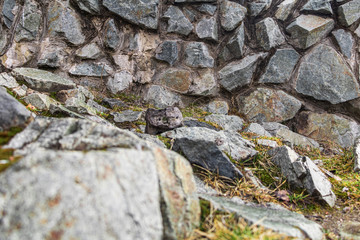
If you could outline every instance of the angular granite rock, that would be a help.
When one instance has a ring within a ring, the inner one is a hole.
[[[76,86],[74,82],[68,79],[59,76],[47,71],[31,68],[15,68],[12,73],[16,79],[21,81],[25,81],[30,88],[35,90],[49,92],[54,92],[67,89],[71,89]]]
[[[338,7],[338,14],[340,23],[346,27],[350,26],[351,25],[355,22],[360,19],[360,10],[359,12],[360,6],[360,0],[352,0]]]
[[[243,56],[244,52],[245,38],[244,23],[241,23],[241,24],[235,32],[235,33],[230,39],[225,46],[223,51],[221,55],[222,58],[226,61],[230,60],[234,58],[240,58]]]
[[[25,40],[26,41],[31,41],[37,39],[39,35],[40,26],[42,19],[40,4],[33,0],[26,0],[24,4],[23,11],[23,12],[20,19],[15,31],[15,40],[18,42]]]
[[[39,110],[49,110],[50,105],[53,100],[48,96],[44,94],[40,93],[33,93],[31,94],[30,94],[25,97],[24,96],[24,101],[28,104],[30,104],[35,107]]]
[[[159,0],[149,0],[145,1],[141,0],[103,0],[102,4],[110,11],[131,22],[132,23],[151,29],[157,29],[158,25],[158,18],[159,12],[158,10]]]
[[[25,239],[34,237],[28,226],[41,226],[37,223],[47,214],[52,221],[44,221],[37,233],[50,234],[56,224],[55,234],[59,231],[79,238],[79,232],[85,235],[83,239],[108,237],[110,239],[119,239],[125,237],[129,239],[183,239],[198,225],[200,212],[196,188],[191,167],[187,160],[172,151],[157,147],[153,144],[140,139],[130,132],[111,126],[88,121],[68,118],[58,119],[38,118],[20,134],[16,135],[7,147],[17,149],[17,153],[26,157],[6,173],[19,180],[14,188],[4,184],[12,184],[7,176],[0,175],[1,189],[0,199],[7,211],[5,223],[0,226],[2,234],[16,234],[11,236],[24,236]],[[21,228],[11,232],[12,226],[8,221],[15,218],[21,220]],[[30,155],[35,150],[44,152]],[[23,204],[25,195],[29,204]],[[67,220],[71,222],[70,226],[66,224]],[[33,214],[23,214],[28,212]]]
[[[226,155],[219,148],[216,143],[209,141],[193,140],[186,138],[178,138],[174,142],[173,150],[183,154],[189,162],[193,164],[201,167],[219,175],[228,178],[235,180],[243,177],[243,174],[236,167]]]
[[[260,59],[266,55],[263,53],[258,54],[252,55],[247,56],[239,61],[230,63],[223,68],[218,72],[219,75],[220,85],[227,90],[231,92],[250,84],[257,66]]]
[[[100,5],[99,0],[75,0],[76,3],[80,9],[88,13],[92,14],[96,14],[96,15],[100,13]]]
[[[282,128],[278,130],[277,130],[275,136],[279,138],[283,139],[283,141],[292,147],[295,146],[299,146],[305,148],[309,148],[307,147],[314,148],[319,148],[319,143],[312,139],[299,134],[289,130],[290,129]]]
[[[356,122],[334,114],[322,113],[306,112],[302,112],[297,119],[296,129],[298,133],[316,140],[329,141],[338,144],[342,147],[351,147],[354,145],[355,139],[359,136],[360,132],[359,126]]]
[[[266,10],[271,6],[272,0],[251,0],[253,1],[249,1],[249,4],[250,16],[257,16],[261,13]]]
[[[234,160],[239,161],[247,159],[257,154],[257,151],[254,150],[254,144],[249,141],[242,138],[240,134],[232,131],[217,131],[202,127],[180,127],[182,128],[177,128],[171,131],[166,132],[162,134],[162,136],[174,139],[184,139],[184,138],[195,141],[203,141],[212,142],[216,144],[221,151],[230,155]]]
[[[229,105],[226,101],[218,100],[212,100],[205,108],[205,110],[211,113],[218,114],[228,114],[229,110]]]
[[[2,10],[2,14],[4,22],[6,26],[6,27],[10,29],[15,18],[16,10],[17,5],[16,0],[5,0],[3,1]]]
[[[77,46],[85,43],[86,38],[83,32],[82,27],[81,19],[79,15],[75,11],[75,10],[70,7],[68,3],[64,3],[58,0],[55,1],[55,2],[49,5],[48,12],[48,31],[50,35],[55,36],[63,37],[70,43]]]
[[[334,104],[348,101],[360,97],[359,85],[352,71],[343,59],[333,48],[323,44],[319,44],[309,53],[303,58],[299,68],[296,84],[296,91],[305,95],[313,97],[318,100],[324,100]]]
[[[178,7],[174,6],[170,6],[165,13],[164,12],[163,18],[168,19],[168,25],[167,32],[172,33],[176,33],[181,34],[186,36],[190,34],[194,28],[191,22],[187,19],[183,13]]]
[[[129,122],[133,122],[137,121],[142,117],[143,113],[144,112],[138,111],[126,110],[119,113],[120,112],[114,112],[110,114],[114,117],[114,122],[119,123]]]
[[[191,79],[190,72],[186,70],[182,69],[170,68],[161,74],[159,81],[160,80],[161,84],[175,91],[182,93],[187,93],[191,84]]]
[[[205,17],[197,23],[195,31],[197,35],[200,39],[206,39],[211,40],[218,41],[218,26],[215,18],[213,17],[209,18]]]
[[[332,32],[332,34],[334,37],[343,55],[347,57],[349,59],[351,59],[353,55],[353,51],[352,53],[355,43],[355,41],[351,33],[346,31],[342,29],[338,29],[338,30]]]
[[[271,58],[265,70],[265,72],[260,78],[259,82],[264,83],[284,83],[288,81],[296,64],[301,56],[292,48],[288,48],[286,49],[278,49],[275,53]]]
[[[272,137],[272,135],[263,128],[260,124],[256,123],[251,123],[244,131],[244,132],[251,133],[255,134],[259,136]]]
[[[250,225],[254,224],[258,224],[264,227],[293,237],[297,239],[304,239],[309,238],[313,240],[322,240],[324,236],[322,227],[317,223],[309,220],[302,215],[288,210],[278,205],[269,205],[246,203],[238,200],[215,196],[205,194],[201,194],[200,198],[204,199],[210,202],[215,209],[234,213],[238,216],[246,220]]]
[[[156,53],[155,58],[158,60],[164,61],[170,64],[171,66],[178,60],[179,50],[178,46],[176,41],[165,41],[161,43],[156,50]]]
[[[14,88],[19,87],[19,85],[15,79],[14,77],[13,77],[9,74],[5,72],[1,73],[0,74],[0,86],[2,86],[10,89]]]
[[[214,67],[214,59],[210,54],[208,48],[206,44],[201,42],[191,42],[186,45],[185,54],[185,64],[190,67],[199,68],[210,68]]]
[[[272,18],[269,17],[255,24],[256,30],[256,36],[258,43],[261,47],[267,51],[284,43],[285,39],[279,28],[277,24]]]
[[[217,9],[217,6],[216,5],[208,4],[201,4],[198,8],[197,6],[197,10],[203,13],[208,14],[212,16],[214,15]]]
[[[109,72],[108,74],[107,69],[108,67],[103,64],[84,62],[82,63],[80,63],[73,66],[69,71],[70,74],[76,76],[96,77],[105,77],[109,76]]]
[[[0,87],[0,132],[8,130],[13,127],[23,127],[31,117],[31,112],[24,106],[13,97],[9,94],[7,92],[4,88]]]
[[[114,19],[111,19],[106,22],[104,27],[105,31],[104,36],[104,46],[114,51],[119,47],[123,40],[120,35],[120,31],[118,29],[115,23]]]
[[[1,63],[8,69],[12,69],[14,68],[23,66],[31,61],[35,56],[37,49],[36,42],[23,42],[17,43],[15,40],[8,51],[0,58],[1,59]]]
[[[127,71],[120,71],[122,72],[115,73],[114,77],[109,79],[107,83],[107,88],[111,93],[116,94],[117,94],[126,89],[130,87],[130,85],[133,81],[133,76]]]
[[[202,69],[198,71],[198,77],[195,77],[192,81],[192,83],[189,89],[189,94],[199,96],[213,96],[217,94],[218,90],[217,82],[212,69]]]
[[[238,105],[239,109],[239,113],[244,114],[249,120],[261,122],[265,121],[276,122],[282,122],[293,118],[300,109],[302,105],[300,101],[284,92],[280,90],[274,90],[266,88],[259,88],[248,95],[240,95],[236,98]]]
[[[276,18],[282,21],[285,21],[293,11],[293,9],[295,5],[298,0],[286,0],[282,2],[278,5],[278,8],[275,14],[275,18]]]
[[[283,147],[276,148],[269,151],[269,153],[272,157],[272,161],[280,168],[282,173],[286,178],[292,188],[299,188],[306,189],[309,195],[317,198],[327,203],[331,207],[335,206],[336,197],[332,190],[332,186],[330,182],[325,175],[315,164],[312,160],[307,157],[300,156],[294,151],[290,148],[286,146],[281,146]]]
[[[332,15],[333,13],[331,6],[331,0],[309,0],[303,7],[301,10],[302,11],[313,13],[323,14],[327,14]]]
[[[239,117],[235,115],[214,114],[213,114],[206,116],[205,119],[206,121],[214,123],[221,127],[224,130],[232,131],[236,132],[242,130],[242,129],[244,125],[245,121]]]
[[[97,59],[101,54],[101,50],[97,44],[95,43],[91,43],[79,49],[75,52],[76,56],[82,59]]]
[[[227,31],[231,31],[235,29],[245,17],[247,12],[247,9],[241,5],[235,2],[227,1],[229,0],[225,0],[221,2],[220,7],[220,18],[221,26]]]
[[[7,36],[5,30],[4,31],[2,25],[0,25],[0,54],[2,54],[5,49],[7,42]]]
[[[261,124],[264,129],[271,134],[273,135],[271,136],[276,136],[276,135],[279,130],[284,128],[285,129],[290,130],[288,129],[290,128],[285,125],[275,122],[262,122]]]
[[[300,15],[296,20],[286,27],[286,31],[290,34],[297,48],[306,49],[320,41],[323,38],[328,35],[329,32],[333,29],[335,24],[333,19],[327,18],[323,18],[318,16],[312,15]]]
[[[164,108],[176,105],[180,105],[182,104],[180,96],[167,90],[166,88],[160,86],[154,85],[152,85],[148,90],[146,96],[145,94],[144,100],[151,104],[152,104],[157,108]]]

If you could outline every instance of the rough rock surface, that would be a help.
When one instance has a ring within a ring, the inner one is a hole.
[[[278,8],[275,14],[275,17],[280,20],[285,21],[289,16],[293,10],[294,7],[297,1],[298,0],[286,0],[282,2],[278,5]]]
[[[245,219],[250,224],[260,224],[260,225],[278,232],[301,239],[309,238],[315,240],[322,240],[324,235],[322,227],[318,224],[307,219],[303,215],[292,212],[278,205],[270,205],[266,206],[246,203],[240,200],[230,199],[205,194],[201,194],[200,198],[204,199],[211,202],[215,209],[233,212],[238,216]]]
[[[322,113],[306,112],[302,112],[297,119],[297,123],[296,128],[299,133],[303,135],[317,140],[328,141],[338,144],[343,147],[352,147],[356,138],[360,135],[360,130],[359,126],[356,122],[334,114]]]
[[[324,173],[307,157],[300,156],[294,151],[290,148],[286,146],[281,147],[269,150],[269,153],[272,157],[272,161],[281,168],[282,175],[285,175],[291,187],[295,188],[299,188],[306,189],[310,196],[312,196],[324,201],[331,207],[335,206],[336,197],[332,190],[332,185],[326,177]]]
[[[219,176],[223,176],[232,179],[237,179],[243,177],[243,175],[240,171],[231,161],[219,148],[216,143],[209,141],[205,141],[193,140],[186,138],[179,138],[174,141],[174,145],[173,147],[174,151],[180,152],[193,164],[197,165],[210,171],[219,174]]]
[[[212,114],[210,115],[205,117],[205,120],[216,124],[220,126],[223,130],[234,131],[239,131],[243,128],[245,121],[239,117],[235,115],[229,116],[231,115],[217,114]]]
[[[341,5],[338,9],[338,14],[340,23],[347,27],[351,25],[359,19],[360,19],[360,10],[359,12],[360,4],[360,0],[353,0]]]
[[[359,85],[353,73],[341,56],[332,48],[323,44],[318,44],[309,54],[305,56],[300,65],[296,85],[296,91],[305,95],[311,96],[319,100],[325,100],[335,104],[348,101],[360,97]]]
[[[78,5],[80,9],[87,12],[91,14],[99,14],[100,12],[100,5],[99,0],[75,0],[76,4]]]
[[[269,122],[282,122],[293,118],[300,109],[302,104],[300,101],[284,92],[280,90],[274,90],[266,88],[259,88],[248,95],[239,95],[236,100],[237,100],[239,112],[245,115],[249,119],[253,121],[255,120],[260,122],[264,121]]]
[[[231,31],[235,29],[239,24],[244,19],[247,12],[247,9],[241,5],[235,2],[225,0],[221,2],[220,7],[220,18],[221,26],[227,31]]]
[[[111,113],[112,116],[114,116],[114,122],[119,123],[130,122],[134,122],[139,120],[143,114],[143,112],[139,111],[125,110],[119,113],[117,112]]]
[[[291,36],[294,41],[295,46],[302,49],[306,49],[320,41],[323,38],[333,29],[335,24],[333,19],[327,18],[323,18],[318,16],[312,15],[301,15],[285,29]]]
[[[107,83],[107,88],[114,94],[120,93],[122,91],[130,87],[130,85],[133,81],[133,76],[127,71],[120,71],[122,72],[115,73],[114,77],[109,79]]]
[[[272,0],[253,0],[255,1],[250,1],[249,3],[250,15],[253,16],[257,16],[262,12],[268,9],[270,6],[272,2]]]
[[[115,127],[82,120],[68,118],[58,119],[38,118],[22,132],[14,137],[6,147],[18,149],[16,153],[25,156],[26,161],[20,161],[18,167],[14,166],[11,171],[5,172],[14,177],[17,172],[20,179],[15,188],[5,187],[1,196],[8,212],[1,233],[14,234],[34,234],[34,231],[28,232],[29,226],[41,226],[37,223],[44,217],[44,209],[40,206],[47,206],[45,213],[53,217],[57,212],[57,221],[45,221],[44,225],[35,233],[47,236],[55,226],[62,232],[73,235],[85,227],[89,227],[89,233],[97,234],[99,230],[99,226],[115,224],[113,229],[107,234],[124,234],[123,228],[117,228],[124,220],[123,227],[132,228],[127,231],[130,239],[153,239],[147,234],[151,234],[158,239],[167,238],[172,239],[183,238],[198,224],[200,211],[196,194],[196,187],[193,179],[191,167],[185,159],[177,154],[166,149],[154,148],[154,145],[141,140],[129,131],[121,130]],[[104,218],[94,218],[94,213],[89,215],[89,210],[94,211],[99,208],[93,201],[100,203]],[[64,221],[63,214],[70,217],[69,221],[76,219],[72,226],[74,231],[62,229],[67,226]],[[21,228],[11,232],[14,225],[9,225],[11,219],[15,218],[21,220]],[[45,151],[45,159],[39,159],[37,155],[30,155],[34,150]],[[14,183],[1,174],[2,187]],[[24,194],[34,198],[26,198],[31,204],[23,205]],[[34,212],[33,220],[29,221],[28,215],[23,212]],[[68,157],[62,162],[59,157],[63,154]],[[30,167],[34,172],[37,168],[40,174],[31,174]],[[145,194],[140,188],[147,186],[146,191],[150,194]],[[104,227],[102,233],[106,235],[109,228]],[[74,205],[74,211],[67,212],[70,207]],[[96,227],[88,224],[94,220]],[[109,220],[108,216],[114,216],[114,221]],[[48,164],[36,164],[43,160]],[[47,177],[51,174],[58,173],[52,178]],[[49,183],[53,184],[52,188],[46,187]],[[164,228],[164,237],[161,228],[161,223]],[[124,197],[123,201],[119,201],[119,196]],[[68,174],[69,178],[64,178],[64,173]],[[34,194],[34,192],[44,192],[44,194]],[[19,198],[15,202],[14,194]],[[20,205],[23,211],[17,211]],[[20,189],[20,182],[25,185]],[[16,191],[10,194],[9,189]],[[157,196],[160,191],[160,202]],[[142,204],[149,207],[141,208]],[[64,185],[64,180],[69,182]],[[85,173],[79,175],[79,171]],[[99,178],[97,182],[93,180]]]
[[[119,47],[122,42],[122,39],[119,31],[117,27],[116,26],[114,19],[109,19],[105,24],[105,28],[104,45],[107,49],[108,48],[112,50],[116,50]]]
[[[357,138],[354,145],[354,155],[355,159],[354,166],[354,171],[356,172],[360,172],[360,138]]]
[[[20,19],[15,31],[15,41],[19,42],[22,41],[30,41],[35,40],[37,39],[39,35],[39,31],[41,28],[41,19],[42,17],[39,3],[33,0],[26,0],[24,4],[23,12]]]
[[[271,136],[276,136],[277,132],[281,129],[283,128],[288,129],[290,129],[287,126],[276,122],[262,122],[261,124],[264,129],[271,134],[273,135]]]
[[[190,72],[186,70],[174,68],[170,68],[161,74],[160,79],[159,79],[163,86],[165,86],[177,92],[183,93],[187,93],[189,90],[191,83],[191,81]]]
[[[197,127],[182,127],[163,133],[162,136],[174,139],[180,139],[184,138],[195,141],[206,141],[215,143],[221,151],[230,155],[233,159],[238,161],[242,160],[247,159],[257,154],[257,151],[253,150],[254,144],[249,141],[242,138],[240,134],[230,131],[215,131],[207,128]]]
[[[147,93],[144,99],[149,103],[154,105],[157,108],[164,108],[176,105],[182,105],[181,101],[180,96],[173,93],[161,86],[154,85],[149,88]]]
[[[205,110],[211,113],[218,114],[228,114],[229,110],[229,104],[225,101],[217,100],[213,100],[215,101],[211,101],[206,107]]]
[[[34,93],[30,94],[25,97],[24,96],[24,101],[28,104],[30,104],[35,107],[39,110],[48,110],[52,101],[50,97],[44,94],[38,93]]]
[[[272,137],[272,135],[263,128],[260,124],[256,123],[251,123],[244,131],[244,132],[256,134],[256,135],[261,136]]]
[[[84,62],[74,65],[69,71],[69,73],[75,76],[79,76],[96,77],[105,77],[109,76],[106,65],[104,64],[92,63]]]
[[[338,29],[338,30],[332,32],[332,34],[334,37],[337,43],[338,44],[343,55],[347,57],[349,59],[351,59],[353,55],[353,53],[352,51],[355,44],[354,38],[353,38],[351,33],[346,31],[342,29]]]
[[[269,17],[255,24],[256,30],[256,37],[259,44],[264,50],[268,51],[272,48],[276,47],[284,43],[285,39],[276,23],[272,18]]]
[[[150,29],[157,29],[158,25],[158,8],[159,0],[150,0],[146,1],[138,0],[130,0],[132,1],[124,0],[103,0],[103,6],[107,8],[110,11],[131,22],[135,24],[143,26]]]
[[[68,79],[59,76],[47,71],[31,68],[17,68],[12,71],[14,76],[18,81],[21,80],[26,82],[29,87],[35,90],[49,92],[53,92],[68,89],[75,88],[75,83]]]
[[[212,68],[214,65],[214,60],[212,56],[210,54],[208,48],[206,44],[201,42],[190,42],[190,43],[186,45],[185,54],[185,64],[190,67],[199,68],[207,68],[205,67]]]
[[[218,86],[217,81],[214,75],[214,71],[211,69],[201,69],[198,71],[199,75],[199,76],[194,78],[191,85],[189,89],[189,94],[199,96],[215,96],[218,92]]]
[[[301,10],[306,12],[322,14],[327,14],[332,15],[333,13],[331,6],[331,1],[329,0],[309,0],[303,7]]]
[[[0,86],[2,86],[10,89],[18,87],[19,85],[15,79],[14,77],[13,77],[9,74],[5,72],[4,73],[0,73]]]
[[[224,88],[229,91],[234,91],[251,83],[257,65],[259,60],[264,57],[263,53],[247,56],[239,61],[230,63],[223,68],[218,72],[219,74],[220,85]]]
[[[8,94],[4,88],[0,87],[0,132],[3,131],[8,130],[12,127],[23,127],[29,119],[31,116],[31,112],[24,107],[26,106],[24,106],[13,97],[9,94]]]
[[[175,6],[170,6],[164,14],[163,17],[167,19],[168,19],[168,25],[167,32],[172,33],[176,33],[188,36],[192,31],[194,27],[179,8]]]
[[[230,39],[225,46],[223,51],[221,54],[221,58],[222,58],[226,61],[230,60],[234,58],[240,58],[243,56],[244,52],[245,38],[244,23],[241,23],[241,24],[237,29],[234,34]]]
[[[155,58],[162,61],[168,62],[171,66],[175,63],[178,58],[179,51],[178,49],[177,42],[175,41],[165,41],[159,45],[156,51],[156,53]]]
[[[181,111],[176,107],[169,107],[167,108],[158,110],[150,108],[148,109],[147,110],[145,114],[146,126],[145,132],[152,135],[156,135],[163,132],[167,131],[183,126],[183,117]]]
[[[309,148],[307,147],[314,148],[319,148],[319,143],[312,139],[301,135],[290,130],[286,128],[282,128],[277,131],[275,136],[280,138],[283,139],[284,142],[292,147],[295,146],[299,146],[305,148]]]
[[[75,52],[76,56],[82,59],[98,59],[101,54],[101,50],[97,44],[95,43],[91,43],[87,45],[86,45],[80,49]]]
[[[301,56],[292,48],[287,48],[285,49],[278,49],[275,53],[271,58],[265,70],[265,72],[260,78],[259,82],[264,83],[284,83],[288,81],[296,64]]]
[[[206,39],[211,40],[218,41],[218,27],[216,19],[213,17],[210,18],[206,17],[201,20],[198,23],[195,30],[197,35],[200,39]]]

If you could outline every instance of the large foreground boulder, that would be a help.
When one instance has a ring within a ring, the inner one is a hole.
[[[85,239],[97,238],[118,239],[174,239],[186,237],[198,223],[200,210],[192,170],[188,161],[176,153],[142,140],[130,132],[115,127],[72,118],[52,119],[39,117],[22,132],[14,137],[5,148],[17,149],[16,154],[25,157],[0,176],[0,206],[2,206],[0,218],[4,224],[0,226],[0,239],[31,239],[35,231],[39,239],[52,238],[59,235],[65,238],[78,237]]]

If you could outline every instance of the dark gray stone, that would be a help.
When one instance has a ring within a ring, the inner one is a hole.
[[[207,39],[211,40],[218,41],[218,26],[215,18],[214,17],[208,18],[209,17],[205,17],[201,20],[200,20],[196,26],[196,32],[197,36],[201,39]]]
[[[234,36],[232,36],[225,46],[225,47],[221,55],[222,58],[226,61],[230,60],[234,58],[240,58],[243,56],[244,52],[245,38],[244,23],[241,23],[241,24],[235,32]]]
[[[180,127],[182,128],[177,128],[171,131],[166,132],[162,134],[162,136],[177,140],[178,139],[188,139],[193,141],[206,142],[213,142],[222,152],[230,155],[234,160],[239,161],[247,159],[255,156],[258,152],[254,149],[255,145],[249,141],[243,138],[239,133],[232,131],[217,131],[202,127]]]
[[[332,15],[333,13],[331,6],[331,0],[309,0],[303,7],[301,10],[306,12],[313,13],[327,14]]]
[[[12,127],[24,127],[27,122],[31,116],[31,112],[23,105],[19,102],[13,97],[9,94],[7,92],[4,88],[0,87],[0,132],[8,130]]]
[[[54,51],[52,52],[47,52],[42,55],[39,59],[37,63],[39,67],[43,67],[56,68],[60,67],[62,62],[62,58],[63,58],[59,51]]]
[[[99,14],[100,12],[100,5],[99,0],[74,0],[80,9],[88,13],[93,14]]]
[[[164,12],[163,18],[168,19],[168,25],[167,32],[172,33],[176,33],[181,34],[186,36],[190,34],[194,28],[191,22],[187,19],[183,13],[179,8],[174,6],[170,6],[165,13]]]
[[[106,22],[104,27],[105,29],[104,42],[104,46],[114,51],[119,47],[123,40],[117,27],[116,27],[114,19],[111,19]]]
[[[164,61],[170,64],[171,66],[177,61],[178,57],[178,51],[179,53],[177,42],[175,41],[165,41],[161,43],[156,50],[156,53],[155,58],[159,60]]]
[[[153,135],[155,135],[183,126],[183,117],[181,111],[176,107],[169,107],[167,108],[158,110],[150,108],[146,111],[145,115],[146,125],[145,133]]]
[[[253,76],[257,66],[260,59],[264,57],[265,53],[260,53],[255,55],[247,56],[238,62],[233,62],[227,65],[218,72],[219,75],[220,85],[224,88],[229,91],[234,91],[251,83]]]
[[[295,151],[286,146],[281,147],[269,150],[269,153],[272,157],[272,161],[280,168],[282,173],[286,178],[292,188],[297,188],[306,189],[309,195],[327,203],[331,207],[335,206],[336,197],[332,190],[332,186],[330,182],[326,177],[324,173],[307,157],[303,157],[298,155]]]
[[[0,25],[0,54],[2,54],[5,49],[7,42],[7,35],[5,31],[5,29],[4,31],[2,25]]]
[[[74,82],[68,79],[61,77],[50,72],[32,68],[15,68],[12,73],[17,80],[21,80],[26,82],[29,87],[35,90],[49,92],[54,92],[67,89],[71,89],[76,86]]]
[[[69,73],[75,76],[79,76],[96,77],[105,77],[109,76],[109,73],[107,71],[107,67],[103,64],[94,63],[82,62],[84,63],[77,64],[72,67],[69,71]]]
[[[277,8],[278,8],[275,14],[275,18],[276,18],[282,21],[285,21],[293,11],[293,7],[294,9],[296,2],[297,4],[297,0],[285,0],[279,4]]]
[[[114,122],[119,123],[130,122],[134,122],[139,120],[142,116],[143,112],[139,111],[125,110],[120,112],[114,112],[110,114],[114,117]]]
[[[14,12],[16,8],[16,0],[4,0],[3,4],[2,13],[4,22],[7,27],[8,28],[10,29],[14,20],[15,17]]]
[[[200,5],[198,8],[197,6],[197,10],[203,13],[211,15],[214,15],[217,9],[217,6],[216,5],[208,4],[204,4]]]
[[[337,43],[338,44],[343,55],[350,59],[352,58],[354,45],[355,45],[355,41],[351,33],[346,31],[342,29],[338,29],[338,30],[332,32],[332,34],[334,37]]]
[[[57,0],[55,2],[49,5],[48,14],[48,31],[50,35],[54,36],[63,37],[67,41],[72,44],[77,46],[85,43],[86,38],[83,32],[82,27],[81,18],[75,11],[75,10],[70,7],[68,3],[64,3]]]
[[[122,101],[117,99],[111,98],[105,98],[102,100],[102,104],[106,105],[104,106],[108,106],[112,109],[117,108],[124,108],[128,107],[128,105]]]
[[[351,25],[360,19],[360,0],[353,0],[351,1],[346,3],[340,6],[339,5],[338,12],[339,20],[341,24],[347,27]]]
[[[212,56],[210,54],[208,48],[206,44],[201,42],[191,42],[186,45],[185,54],[185,64],[190,67],[199,68],[210,68],[214,67],[214,60]]]
[[[237,3],[226,0],[225,0],[221,2],[220,7],[220,18],[221,26],[227,31],[231,31],[235,29],[245,17],[247,12],[247,9],[241,5]]]
[[[198,127],[207,128],[213,130],[218,131],[220,130],[215,127],[205,122],[203,122],[197,121],[199,120],[185,118],[184,122],[184,126],[189,127]]]
[[[268,17],[261,21],[257,23],[256,24],[256,36],[258,43],[261,47],[267,51],[284,43],[285,39],[279,28],[277,24],[273,19]]]
[[[30,41],[34,40],[38,38],[41,21],[42,19],[40,5],[36,1],[32,0],[26,0],[24,4],[23,11],[23,12],[20,19],[15,31],[15,39],[17,42],[24,41],[22,40]]]
[[[145,1],[141,0],[103,0],[103,5],[110,11],[131,22],[138,25],[143,26],[150,29],[157,29],[158,25],[158,8],[159,0],[149,0]]]
[[[239,113],[244,114],[250,121],[261,122],[282,122],[293,118],[300,109],[302,105],[300,101],[281,90],[274,90],[266,88],[258,88],[255,90],[248,94],[244,93],[239,95],[236,99],[238,104],[239,109]]]
[[[318,16],[312,15],[300,15],[297,19],[288,26],[287,25],[286,31],[290,34],[296,46],[302,49],[306,49],[320,41],[323,38],[328,35],[334,27],[335,24],[333,19],[327,18],[323,18]]]
[[[164,108],[176,105],[182,105],[181,99],[180,96],[174,93],[169,91],[163,87],[156,85],[152,85],[148,90],[144,98],[144,100],[151,104],[152,104],[157,108]]]
[[[189,139],[185,138],[181,138],[175,140],[173,148],[174,151],[181,152],[192,164],[197,165],[221,176],[226,177],[232,179],[238,179],[243,177],[243,174],[236,167],[226,155],[226,154],[222,152],[214,142],[206,141],[196,141]]]
[[[296,84],[296,91],[305,95],[314,97],[315,99],[328,101],[333,104],[344,102],[360,97],[359,86],[357,80],[349,67],[339,54],[332,48],[326,45],[320,44],[305,56],[300,66]]]
[[[309,238],[313,240],[322,240],[324,236],[322,227],[317,223],[309,220],[302,215],[288,210],[278,205],[246,203],[240,199],[228,198],[201,194],[200,197],[210,202],[215,209],[233,213],[237,216],[246,220],[249,225],[256,224],[272,230],[278,232],[291,236],[297,239],[304,239]]]
[[[175,0],[175,3],[193,3],[206,2],[213,3],[211,2],[215,2],[218,0]]]
[[[287,49],[278,49],[275,53],[271,58],[265,70],[265,72],[260,78],[259,82],[264,83],[284,83],[288,81],[296,64],[301,56],[293,49],[289,48]]]
[[[266,10],[271,6],[272,0],[252,0],[254,1],[249,1],[248,5],[249,3],[250,16],[257,16],[261,13]]]

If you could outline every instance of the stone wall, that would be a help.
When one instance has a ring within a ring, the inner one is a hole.
[[[360,0],[256,0],[252,1],[200,0],[44,0],[3,0],[0,4],[1,14],[0,35],[1,71],[9,72],[18,67],[41,68],[72,79],[75,83],[106,94],[117,94],[125,91],[141,95],[143,99],[157,107],[172,105],[186,106],[200,99],[205,103],[217,100],[224,101],[249,120],[284,122],[292,125],[300,133],[317,139],[328,134],[324,130],[335,129],[333,134],[354,138],[358,130],[355,121],[360,121],[359,59],[360,43]]]

